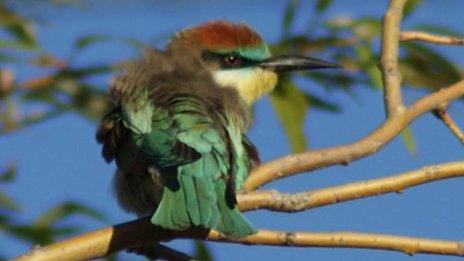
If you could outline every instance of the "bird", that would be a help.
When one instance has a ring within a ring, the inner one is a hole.
[[[258,231],[238,209],[236,195],[242,189],[250,169],[259,163],[258,151],[245,133],[252,123],[252,104],[262,96],[272,91],[278,82],[279,74],[293,71],[332,68],[340,68],[337,64],[314,58],[292,55],[271,55],[268,45],[256,31],[243,22],[232,22],[225,20],[211,20],[179,31],[172,37],[163,50],[152,48],[141,58],[134,60],[113,79],[110,85],[110,92],[115,107],[100,121],[95,138],[102,146],[102,156],[109,163],[115,160],[117,168],[113,181],[116,198],[123,209],[141,216],[149,216],[152,224],[173,230],[185,230],[192,227],[214,229],[228,236],[239,238],[254,234]]]

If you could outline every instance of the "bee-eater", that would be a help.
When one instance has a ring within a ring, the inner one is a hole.
[[[102,154],[107,162],[116,161],[117,167],[114,182],[117,199],[123,208],[140,216],[151,215],[152,223],[168,229],[183,230],[193,226],[215,229],[229,236],[240,237],[252,234],[256,231],[252,224],[236,208],[236,194],[242,187],[250,168],[259,161],[257,151],[245,134],[251,122],[251,106],[258,98],[274,89],[278,80],[278,73],[291,71],[339,67],[335,64],[308,57],[294,56],[271,56],[268,46],[257,33],[245,24],[225,21],[210,21],[178,32],[163,50],[153,50],[144,57],[130,64],[111,84],[110,91],[116,108],[102,119],[97,132],[97,141],[103,145]]]

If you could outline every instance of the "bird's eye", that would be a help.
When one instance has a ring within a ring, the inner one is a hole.
[[[224,57],[224,60],[227,66],[232,67],[237,67],[241,65],[242,63],[242,59],[241,61],[240,57],[232,55],[228,55]]]

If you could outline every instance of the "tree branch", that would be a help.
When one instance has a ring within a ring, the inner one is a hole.
[[[437,117],[443,121],[443,122],[451,131],[460,141],[460,142],[464,144],[464,134],[457,124],[447,112],[445,107],[440,107],[436,109],[435,108],[434,113]]]
[[[436,35],[424,32],[416,31],[405,31],[400,33],[400,40],[403,41],[422,41],[436,44],[451,45],[464,45],[464,38],[450,36]]]
[[[434,165],[392,176],[356,182],[348,184],[301,192],[299,193],[283,193],[275,190],[259,191],[252,192],[238,196],[238,202],[240,210],[244,211],[260,209],[267,209],[275,211],[288,212],[295,212],[313,208],[361,198],[394,192],[399,192],[407,188],[434,181],[455,177],[464,176],[464,161],[457,161],[438,165]]]
[[[36,261],[55,260],[83,260],[101,257],[127,248],[174,238],[201,239],[211,241],[257,245],[291,246],[306,247],[333,247],[356,248],[367,248],[400,251],[411,255],[417,253],[428,253],[448,255],[464,255],[464,242],[454,241],[433,240],[429,239],[391,235],[348,232],[288,232],[282,231],[260,230],[257,234],[240,239],[228,237],[214,230],[208,231],[197,228],[193,228],[183,231],[168,231],[151,224],[148,217],[110,227],[95,230],[79,236],[52,244],[46,247],[35,249],[13,260],[20,261],[32,260]]]
[[[420,115],[438,108],[439,104],[443,104],[458,98],[464,94],[464,79],[450,86],[420,99],[414,103],[402,113],[390,117],[380,126],[375,130],[366,136],[352,143],[338,146],[307,151],[302,153],[289,155],[264,163],[253,170],[246,182],[245,187],[246,191],[251,191],[276,179],[287,177],[303,171],[309,171],[337,164],[347,164],[353,160],[373,154],[379,150],[397,135],[408,125]]]
[[[407,0],[391,0],[383,19],[383,27],[381,42],[381,52],[380,67],[384,89],[384,99],[387,116],[392,116],[397,114],[403,112],[404,107],[402,99],[401,86],[401,75],[399,69],[397,60],[398,56],[398,47],[400,27],[400,23],[401,21],[403,8]]]
[[[345,232],[329,233],[287,232],[267,231],[263,230],[256,235],[241,240],[226,237],[215,231],[208,231],[197,228],[193,228],[186,231],[169,231],[153,225],[146,218],[110,227],[100,229],[43,247],[38,247],[14,260],[16,261],[33,259],[38,260],[64,259],[69,260],[80,260],[99,257],[128,248],[133,248],[156,242],[178,238],[194,238],[214,241],[287,246],[351,247],[357,247],[396,250],[408,253],[422,252],[439,254],[462,255],[464,251],[464,244],[459,242],[431,240],[375,234],[349,233]],[[273,210],[292,212],[359,198],[391,192],[397,192],[409,187],[442,179],[460,176],[464,176],[464,162],[452,162],[444,164],[431,166],[394,176],[370,180],[294,194],[284,194],[274,191],[258,191],[238,196],[239,208],[243,211],[265,208]]]
[[[400,85],[401,79],[397,63],[398,49],[399,24],[405,0],[391,0],[384,19],[384,28],[382,38],[381,70],[383,75],[385,104],[387,108],[387,120],[375,130],[368,135],[352,143],[335,147],[319,149],[286,156],[266,163],[257,167],[250,175],[246,182],[244,191],[252,191],[265,184],[277,179],[289,176],[302,171],[308,171],[336,164],[347,164],[351,161],[375,153],[398,134],[403,129],[419,116],[424,113],[439,108],[438,104],[442,104],[464,95],[464,79],[450,86],[416,101],[410,108],[405,108],[402,102]]]
[[[403,236],[368,233],[361,233],[345,231],[339,232],[289,232],[265,230],[260,230],[257,234],[241,239],[234,239],[226,238],[216,231],[211,231],[205,240],[224,242],[235,242],[250,245],[264,245],[306,247],[327,247],[360,248],[380,249],[398,251],[411,255],[418,253],[429,253],[447,255],[453,255],[464,256],[464,242],[456,241],[433,240],[424,238],[407,237]]]

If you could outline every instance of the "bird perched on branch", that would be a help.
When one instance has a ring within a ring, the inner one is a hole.
[[[102,154],[107,163],[116,160],[117,168],[114,183],[117,199],[123,208],[140,216],[150,215],[152,223],[168,229],[183,230],[193,226],[215,229],[229,236],[240,237],[252,234],[256,231],[252,224],[236,208],[236,194],[241,188],[252,165],[258,162],[258,153],[245,134],[251,122],[250,110],[253,102],[274,88],[278,80],[278,73],[293,71],[338,67],[338,65],[309,57],[289,56],[271,56],[267,45],[258,34],[245,24],[225,21],[210,21],[181,31],[175,35],[164,50],[153,50],[144,57],[132,63],[126,70],[116,77],[111,85],[110,90],[116,106],[100,123],[97,133],[97,141],[103,145]]]

